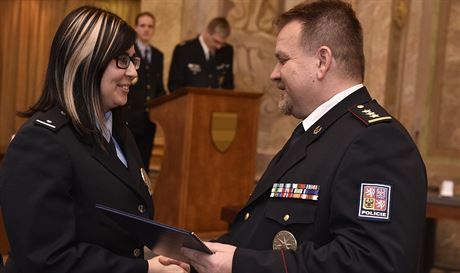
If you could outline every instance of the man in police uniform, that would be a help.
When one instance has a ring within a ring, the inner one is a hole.
[[[128,95],[128,101],[125,107],[125,114],[128,124],[135,138],[136,143],[140,152],[146,169],[148,170],[153,146],[153,142],[156,130],[155,124],[150,121],[149,116],[150,109],[148,106],[149,101],[165,94],[163,83],[163,53],[149,44],[154,34],[155,28],[156,20],[153,14],[149,12],[143,12],[137,15],[135,22],[135,28],[138,37],[135,44],[136,55],[141,57],[141,64],[138,71],[138,81],[131,89]]]
[[[233,47],[225,42],[230,34],[230,26],[227,20],[221,17],[217,17],[210,21],[205,30],[199,36],[194,39],[186,41],[176,46],[174,50],[169,74],[168,87],[171,92],[184,87],[196,87],[234,89],[233,72]]]
[[[208,255],[186,248],[184,254],[189,257],[194,268],[202,273],[250,273],[310,272],[341,273],[416,273],[420,256],[426,203],[426,176],[424,164],[415,144],[401,124],[387,113],[370,95],[362,83],[364,76],[364,62],[362,28],[350,5],[344,2],[332,0],[300,4],[281,15],[278,21],[279,32],[277,37],[275,55],[278,61],[271,75],[281,92],[280,108],[285,113],[302,120],[287,143],[271,162],[246,204],[236,217],[229,233],[220,238],[218,243],[207,243],[215,255]]]

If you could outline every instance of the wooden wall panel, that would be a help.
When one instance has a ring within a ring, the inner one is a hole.
[[[433,68],[432,72],[433,82],[432,88],[429,96],[430,108],[427,112],[426,149],[425,159],[428,166],[429,181],[433,186],[438,185],[445,179],[453,180],[455,184],[455,195],[460,195],[460,84],[460,1],[442,0],[438,2],[438,16],[436,34],[436,48],[433,55]],[[436,263],[448,267],[460,269],[460,223],[456,221],[444,221],[439,224],[436,245]]]
[[[434,78],[434,85],[432,95],[432,113],[429,125],[431,129],[428,134],[429,142],[429,148],[428,152],[430,156],[439,157],[445,157],[460,160],[460,115],[458,109],[460,109],[460,21],[460,1],[440,1],[440,11],[438,37],[437,42],[438,46],[436,54],[436,60]]]

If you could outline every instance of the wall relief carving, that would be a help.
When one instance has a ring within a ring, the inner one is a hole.
[[[281,147],[290,135],[297,122],[294,118],[287,117],[280,113],[278,106],[279,91],[270,80],[270,74],[276,62],[274,55],[276,36],[276,29],[273,25],[273,21],[281,11],[282,1],[278,0],[235,1],[227,0],[224,6],[229,9],[224,11],[232,27],[232,32],[229,41],[234,47],[235,52],[234,63],[234,71],[237,88],[245,91],[263,93],[259,118],[258,155],[257,173],[260,174],[274,155]]]

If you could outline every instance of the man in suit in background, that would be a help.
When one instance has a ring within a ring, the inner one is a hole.
[[[425,216],[427,179],[424,164],[416,146],[403,126],[375,101],[364,86],[364,61],[362,28],[350,4],[336,0],[325,0],[303,3],[280,15],[277,25],[279,30],[276,42],[275,55],[278,60],[270,77],[280,90],[279,107],[284,114],[291,115],[301,121],[286,144],[270,163],[248,200],[235,219],[228,234],[218,239],[218,243],[205,243],[216,254],[210,255],[185,248],[183,252],[200,273],[274,273],[285,272],[370,273],[417,273],[418,269]]]
[[[233,47],[225,42],[230,34],[230,26],[227,20],[222,17],[217,17],[210,21],[207,26],[198,37],[184,42],[176,46],[174,50],[169,75],[168,87],[171,92],[184,87],[196,87],[234,89],[233,72]]]
[[[148,106],[149,101],[165,94],[163,83],[163,53],[149,43],[155,33],[156,16],[149,12],[143,12],[137,15],[135,22],[135,29],[137,33],[137,39],[135,45],[136,55],[141,57],[141,64],[138,73],[138,81],[131,89],[128,95],[128,101],[125,107],[125,115],[128,125],[132,132],[146,168],[149,169],[150,159],[153,147],[153,142],[156,130],[155,124],[150,121],[149,116],[150,109]]]

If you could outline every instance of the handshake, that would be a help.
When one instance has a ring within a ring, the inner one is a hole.
[[[165,257],[166,256],[158,256],[149,260],[148,261],[148,273],[187,273],[191,270],[190,265],[200,273],[232,273],[232,266],[233,256],[236,249],[235,246],[217,243],[206,242],[204,243],[214,254],[210,254],[184,247],[180,250],[183,256],[187,259],[187,263],[177,260]]]
[[[95,207],[104,214],[116,222],[122,227],[134,235],[140,243],[141,241],[156,254],[161,255],[148,260],[148,273],[182,273],[191,271],[190,265],[200,273],[231,273],[233,257],[236,247],[231,245],[201,241],[193,232],[188,231],[156,222],[155,221],[99,204]]]

